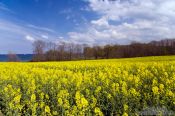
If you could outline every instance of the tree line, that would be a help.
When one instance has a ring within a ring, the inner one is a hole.
[[[36,61],[34,62],[41,61],[66,61],[77,60],[81,60],[86,59],[84,60],[93,59],[102,59],[121,58],[141,57],[148,56],[156,56],[171,55],[175,55],[175,39],[165,39],[167,40],[155,41],[154,41],[147,43],[132,42],[131,44],[127,45],[120,45],[116,44],[110,45],[112,44],[102,45],[94,45],[80,44],[61,42],[57,43],[49,42],[45,42],[41,40],[38,40],[33,43],[33,57],[32,61]]]

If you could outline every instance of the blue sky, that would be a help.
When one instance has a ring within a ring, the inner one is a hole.
[[[107,0],[0,0],[0,54],[5,53],[12,51],[18,53],[32,53],[32,43],[38,39],[46,41],[58,42],[61,41],[78,43],[97,44],[117,43],[122,44],[126,44],[132,41],[147,42],[154,40],[159,40],[163,38],[174,38],[175,34],[173,30],[175,30],[175,1],[173,0],[117,0],[113,1]]]
[[[96,13],[88,11],[86,8],[88,8],[88,3],[84,1],[78,0],[0,0],[0,41],[4,41],[0,43],[0,53],[5,53],[9,51],[13,51],[19,53],[31,53],[32,49],[31,45],[34,40],[38,39],[42,39],[45,41],[55,41],[59,40],[64,41],[62,40],[69,41],[67,33],[69,32],[78,31],[81,29],[78,27],[84,27],[87,25],[88,21],[93,19],[97,17]]]

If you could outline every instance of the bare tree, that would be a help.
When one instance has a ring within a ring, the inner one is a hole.
[[[145,43],[133,42],[131,44],[125,45],[119,45],[117,44],[101,46],[103,45],[97,45],[91,46],[91,47],[85,44],[84,45],[76,44],[72,43],[60,42],[56,44],[51,42],[47,43],[47,51],[46,48],[46,43],[40,40],[34,42],[33,46],[34,48],[34,54],[33,61],[45,61],[43,60],[50,61],[54,61],[73,60],[78,60],[83,58],[88,59],[100,59],[107,58],[105,59],[114,58],[135,57],[150,56],[169,55],[174,55],[175,53],[175,39],[171,40],[169,40],[153,41],[149,43]],[[46,53],[45,51],[46,49]]]
[[[75,51],[74,55],[75,53],[75,59],[81,59],[83,50],[83,48],[81,44],[76,44],[74,48],[74,53]]]
[[[68,43],[67,45],[69,56],[69,60],[72,60],[74,51],[75,44],[73,43]]]
[[[57,53],[58,51],[57,56],[57,60],[62,61],[60,60],[65,60],[65,56],[66,58],[65,54],[66,44],[65,42],[59,42],[57,46]]]
[[[89,47],[86,45],[84,48],[83,52],[85,60],[86,59],[92,59],[94,55],[94,51],[93,48]]]
[[[45,59],[44,52],[46,45],[46,43],[45,42],[41,40],[38,40],[34,42],[33,45],[33,52],[34,54],[33,61],[44,61]]]
[[[47,52],[45,54],[46,60],[51,61],[56,61],[57,59],[57,54],[56,47],[57,49],[56,43],[50,42],[48,43],[47,44]]]
[[[104,48],[104,56],[107,60],[110,56],[111,51],[112,52],[111,46],[109,45],[105,45]]]

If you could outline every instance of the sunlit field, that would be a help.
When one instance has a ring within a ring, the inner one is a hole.
[[[125,116],[130,115],[140,115],[144,109],[152,107],[166,108],[168,111],[175,112],[175,56],[165,56],[163,57],[150,57],[126,59],[93,60],[81,61],[54,62],[34,63],[0,63],[0,109],[3,114],[8,116],[27,115],[25,116],[34,115],[43,115],[82,116],[84,115],[89,116],[97,115],[98,116],[108,115],[115,116],[121,115]],[[160,116],[163,112],[160,109]]]

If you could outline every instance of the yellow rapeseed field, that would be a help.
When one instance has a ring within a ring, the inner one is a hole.
[[[175,56],[168,56],[166,57],[152,57],[112,60],[101,60],[62,62],[27,63],[0,63],[0,109],[3,114],[9,116],[17,116],[23,115],[27,116],[31,115],[44,116],[46,115],[51,116],[85,116],[103,116],[107,115],[116,116],[121,115],[126,116],[131,115],[138,115],[144,109],[150,107],[163,107],[170,111],[175,111]]]

